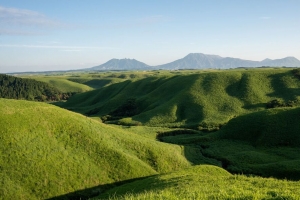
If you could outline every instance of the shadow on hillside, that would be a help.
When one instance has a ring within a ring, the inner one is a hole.
[[[274,92],[269,94],[268,95],[268,96],[276,98],[281,98],[285,101],[294,100],[299,96],[300,96],[300,89],[298,88],[288,88],[284,82],[283,75],[287,74],[285,73],[283,74],[275,74],[270,76],[271,80],[272,87],[274,88]],[[291,75],[289,71],[287,75]]]
[[[255,109],[262,108],[266,108],[266,103],[259,103],[255,104],[247,104],[243,106],[242,107],[242,108],[247,109]]]
[[[88,188],[82,190],[78,190],[73,192],[49,198],[46,200],[87,200],[91,198],[96,197],[110,189],[114,188],[115,187],[120,186],[124,184],[130,183],[135,181],[145,179],[143,178],[152,177],[150,176],[146,176],[148,177],[143,177],[125,180],[123,181],[116,182],[109,184],[99,185],[94,187]]]

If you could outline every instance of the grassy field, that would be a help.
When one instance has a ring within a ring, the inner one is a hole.
[[[180,169],[190,166],[190,164],[182,154],[182,150],[179,146],[163,143],[120,129],[102,124],[95,120],[43,103],[23,101],[0,99],[0,139],[0,149],[1,153],[0,166],[1,171],[0,192],[0,199],[43,199],[57,196],[83,189],[98,186],[102,190],[106,185],[122,181]]]
[[[154,176],[123,185],[115,188],[93,199],[158,199],[162,200],[169,199],[197,199],[201,200],[222,199],[251,199],[255,200],[268,199],[300,199],[299,193],[300,181],[295,182],[284,180],[277,180],[272,178],[248,177],[241,175],[232,175],[220,168],[206,165],[200,165],[184,170],[167,174]]]

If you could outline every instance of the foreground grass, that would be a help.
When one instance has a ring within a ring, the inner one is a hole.
[[[0,99],[0,173],[1,177],[0,184],[0,199],[43,199],[62,195],[79,190],[96,187],[92,194],[83,194],[88,196],[97,194],[99,190],[107,189],[117,182],[181,169],[191,165],[182,154],[182,150],[179,146],[161,143],[115,127],[111,127],[81,115],[47,104],[34,102]]]
[[[94,199],[181,199],[241,199],[300,199],[299,189],[300,185],[299,181],[296,182],[284,180],[279,180],[271,178],[249,177],[241,175],[232,175],[220,168],[206,165],[200,165],[189,169],[167,174],[154,176],[118,187],[111,190],[106,193],[99,196]]]

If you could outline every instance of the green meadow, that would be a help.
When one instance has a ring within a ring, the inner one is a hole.
[[[201,199],[205,200],[216,199],[253,199],[257,200],[264,199],[299,199],[299,192],[300,182],[295,182],[284,180],[279,180],[272,178],[248,177],[241,175],[232,175],[220,168],[209,165],[199,165],[181,171],[160,175],[154,176],[128,183],[110,190],[94,199],[159,199]]]
[[[77,93],[64,102],[45,103],[21,100],[0,99],[0,174],[0,199],[300,199],[300,90],[299,69],[279,68],[258,68],[252,69],[243,68],[227,70],[200,70],[154,71],[69,72],[64,74],[22,75],[24,77],[46,82],[61,91]]]

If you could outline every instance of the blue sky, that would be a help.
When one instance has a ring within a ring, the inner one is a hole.
[[[196,53],[215,54],[224,57],[235,57],[252,60],[273,59],[293,56],[300,59],[300,0],[294,0],[165,0],[85,0],[16,0],[0,1],[0,73],[23,71],[41,71],[77,69],[91,67],[102,64],[113,58],[133,58],[150,65],[164,64],[183,57],[190,53]]]

